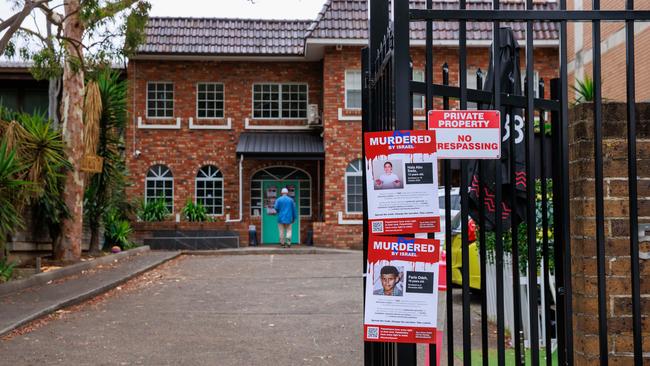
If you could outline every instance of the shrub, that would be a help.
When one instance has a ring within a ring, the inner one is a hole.
[[[542,201],[541,180],[536,180],[535,184],[536,190],[535,204],[536,210],[536,239],[536,262],[538,269],[541,265],[543,244],[542,212],[543,213]],[[548,230],[547,234],[548,242],[548,264],[550,269],[554,269],[554,255],[553,202],[553,183],[551,179],[547,179],[547,197],[548,203],[547,208]],[[528,262],[527,223],[520,223],[517,228],[517,245],[519,253],[519,267],[522,272],[526,270]],[[486,232],[486,248],[488,259],[493,263],[496,250],[496,236],[494,231]],[[504,253],[512,253],[512,233],[509,227],[504,227],[502,239]]]
[[[106,246],[109,247],[116,245],[125,250],[138,246],[129,241],[129,236],[133,231],[128,220],[125,220],[120,217],[119,213],[116,209],[112,209],[104,216],[105,234]]]
[[[202,222],[209,221],[209,216],[208,218],[207,212],[204,206],[199,203],[194,203],[190,200],[188,200],[182,211],[183,216],[190,222]]]
[[[167,204],[165,200],[159,199],[161,200],[143,201],[143,202],[139,212],[138,213],[138,218],[143,221],[148,222],[153,222],[164,221],[170,213],[167,208]]]
[[[29,183],[17,178],[24,168],[18,161],[15,156],[15,151],[9,149],[4,138],[0,144],[0,250],[4,250],[4,241],[7,235],[16,229],[23,228],[23,221],[20,212],[20,200],[21,192]]]
[[[13,274],[14,267],[18,264],[15,262],[8,262],[8,260],[6,257],[0,259],[0,283],[6,282],[10,280]]]

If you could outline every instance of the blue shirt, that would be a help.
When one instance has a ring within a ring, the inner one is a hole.
[[[296,206],[293,199],[287,195],[283,195],[275,201],[274,207],[277,213],[277,217],[278,223],[285,224],[290,224],[294,222],[297,217]]]

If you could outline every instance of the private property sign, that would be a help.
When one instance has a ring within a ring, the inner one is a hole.
[[[490,110],[464,111],[442,110],[431,110],[428,115],[428,128],[435,131],[437,157],[443,159],[499,159],[501,150],[500,112]]]

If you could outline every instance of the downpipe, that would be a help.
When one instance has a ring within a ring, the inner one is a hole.
[[[243,217],[242,210],[243,212],[243,162],[244,158],[243,153],[240,157],[239,164],[239,217],[236,219],[230,219],[230,213],[226,214],[226,218],[225,223],[232,223],[241,222]]]

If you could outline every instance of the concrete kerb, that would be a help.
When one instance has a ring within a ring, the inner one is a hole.
[[[296,255],[319,254],[338,254],[355,253],[360,252],[357,250],[341,249],[317,247],[298,247],[294,248],[266,247],[245,247],[243,248],[208,250],[188,250],[182,251],[182,255],[202,255],[213,256],[236,255]]]
[[[0,296],[19,291],[31,287],[45,284],[51,281],[59,279],[80,273],[85,270],[91,269],[101,265],[112,263],[113,261],[123,259],[150,250],[149,246],[142,246],[130,250],[97,258],[93,260],[81,262],[52,271],[37,274],[22,280],[11,281],[6,283],[0,284]]]

